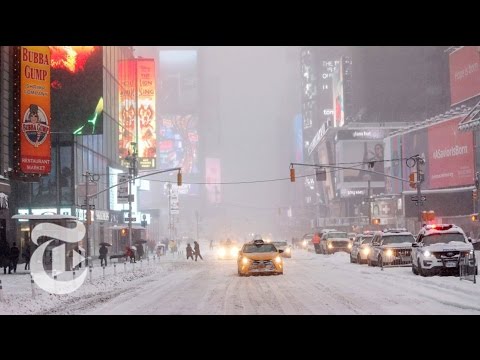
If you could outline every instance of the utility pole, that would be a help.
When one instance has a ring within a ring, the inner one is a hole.
[[[129,209],[128,226],[129,230],[128,234],[129,242],[129,247],[133,246],[132,245],[132,202],[134,201],[132,191],[132,187],[133,179],[137,177],[137,169],[136,165],[137,161],[137,148],[136,143],[132,143],[133,153],[132,155],[129,154],[126,158],[129,162],[129,193],[128,197]]]
[[[86,265],[88,268],[89,262],[89,253],[90,255],[89,246],[89,229],[91,222],[91,212],[90,199],[89,190],[89,182],[96,182],[100,179],[98,174],[93,174],[88,171],[81,175],[85,177],[85,205],[81,207],[86,209],[86,219],[85,223],[86,233],[86,252],[85,256],[86,260]]]
[[[170,182],[169,181],[167,185],[168,191],[168,202],[169,220],[169,240],[172,240],[172,231],[173,225],[172,221],[171,204],[171,190],[172,186]]]
[[[372,223],[372,219],[371,198],[371,181],[369,178],[368,183],[368,209],[369,227]]]
[[[423,180],[423,174],[421,170],[420,166],[424,164],[424,159],[419,155],[415,158],[416,162],[417,182],[416,181],[417,195],[417,200],[418,198],[417,207],[418,219],[420,227],[421,229],[422,219],[422,214],[421,207],[423,203],[421,196],[421,184]]]
[[[198,211],[195,211],[196,221],[196,240],[198,243],[199,239],[199,216]]]

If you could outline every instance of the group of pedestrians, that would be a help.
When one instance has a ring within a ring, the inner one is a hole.
[[[4,273],[6,275],[8,267],[8,274],[16,273],[18,263],[20,255],[20,251],[15,242],[14,242],[10,248],[7,242],[0,242],[0,267],[4,267]],[[25,270],[30,270],[30,264],[29,266],[31,256],[30,247],[27,245],[23,253],[23,256],[25,260]]]
[[[202,255],[201,257],[200,249],[199,245],[197,241],[194,241],[194,247],[193,250],[189,242],[187,245],[186,249],[187,261],[190,257],[193,260],[197,261],[197,260],[199,256],[202,261],[203,259]],[[194,258],[193,256],[195,256],[195,260]]]

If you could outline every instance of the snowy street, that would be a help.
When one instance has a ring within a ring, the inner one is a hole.
[[[0,313],[63,314],[304,314],[480,314],[480,286],[453,276],[437,276],[425,278],[413,275],[409,267],[383,269],[349,263],[349,254],[317,255],[300,250],[295,250],[291,259],[285,259],[285,274],[277,276],[238,277],[235,260],[216,260],[212,254],[205,253],[205,261],[194,262],[168,256],[155,263],[145,264],[141,270],[138,263],[134,273],[128,263],[127,273],[123,273],[123,266],[117,266],[117,275],[113,276],[112,267],[107,268],[106,278],[102,278],[102,268],[95,268],[92,284],[88,279],[78,291],[70,295],[57,296],[47,294],[39,290],[36,299],[32,299],[30,285],[24,280],[25,286],[9,289],[8,276],[1,275],[5,293],[5,301],[0,304]],[[21,276],[27,279],[29,275],[15,275]],[[18,295],[11,294],[14,289]]]

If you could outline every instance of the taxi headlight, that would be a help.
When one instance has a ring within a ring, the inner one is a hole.
[[[362,251],[364,255],[368,255],[370,251],[370,248],[368,247],[366,247],[362,249]]]
[[[280,264],[282,261],[281,257],[279,256],[278,255],[275,259],[275,262],[278,264]]]
[[[249,261],[249,259],[245,257],[243,257],[242,260],[242,264],[244,265],[248,265]]]
[[[391,249],[387,249],[389,250],[386,250],[385,254],[388,258],[389,257],[393,256],[393,251]]]

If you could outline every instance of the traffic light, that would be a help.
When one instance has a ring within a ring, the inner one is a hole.
[[[122,229],[121,230],[121,236],[126,236],[128,231],[128,230],[124,228]]]
[[[473,200],[477,200],[478,196],[478,191],[476,190],[472,190],[472,198]]]
[[[372,220],[372,224],[375,225],[380,225],[380,220],[379,218],[375,218],[373,219]]]
[[[409,176],[409,181],[410,187],[415,189],[416,187],[416,172],[412,172]]]
[[[178,186],[182,186],[182,173],[179,171],[177,174],[177,184]]]
[[[425,221],[434,221],[436,216],[434,211],[430,210],[431,211],[422,211],[422,220]]]
[[[478,214],[474,214],[472,215],[471,216],[471,220],[474,221],[478,221],[479,217]]]
[[[293,165],[290,169],[290,178],[291,182],[295,182],[295,168],[294,170]]]

